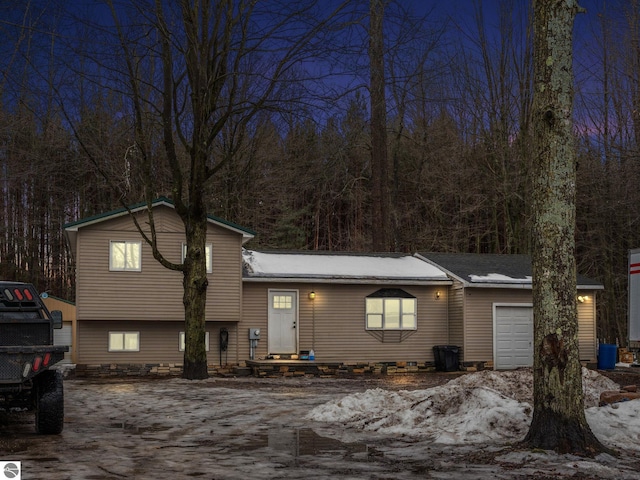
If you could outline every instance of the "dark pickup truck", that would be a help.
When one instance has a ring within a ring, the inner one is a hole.
[[[53,328],[62,328],[62,313],[58,311],[49,312],[33,285],[25,283],[0,281],[0,410],[8,414],[15,412],[29,410],[35,411],[35,425],[37,433],[46,434],[57,434],[62,431],[64,423],[63,377],[61,371],[50,368],[63,359],[69,346],[53,346]]]

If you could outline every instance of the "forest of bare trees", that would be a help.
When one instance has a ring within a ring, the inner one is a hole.
[[[370,2],[319,2],[308,1],[292,24],[300,28],[316,21],[325,23],[285,71],[287,80],[257,113],[245,121],[234,117],[214,137],[215,172],[204,186],[208,212],[259,232],[249,248],[366,251],[382,248],[404,252],[426,251],[498,253],[531,253],[531,167],[532,35],[529,8],[517,0],[496,2],[468,1],[455,15],[443,8],[425,8],[426,2],[382,2],[383,50],[384,114],[386,154],[384,179],[389,212],[381,223],[378,193],[372,182],[381,171],[372,171],[372,106],[370,65],[379,45],[370,41]],[[20,2],[0,1],[0,278],[34,282],[40,290],[74,300],[74,265],[63,235],[64,223],[145,200],[144,179],[153,176],[153,195],[173,196],[170,171],[144,161],[149,156],[163,156],[163,123],[156,120],[161,107],[158,85],[163,69],[148,52],[159,54],[151,17],[142,2],[95,3],[36,0]],[[576,20],[575,53],[575,139],[578,153],[576,250],[578,271],[602,282],[606,289],[598,297],[598,337],[626,342],[627,249],[640,247],[640,0],[592,1]],[[136,112],[126,79],[127,57],[148,103]],[[238,60],[245,70],[262,76],[269,60],[246,56]],[[278,46],[285,32],[265,43],[256,43],[253,53]],[[246,25],[252,36],[267,35],[267,24]],[[141,150],[135,122],[145,122],[145,150]],[[246,83],[246,96],[256,84]]]

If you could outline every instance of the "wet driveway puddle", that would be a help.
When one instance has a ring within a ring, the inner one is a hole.
[[[166,431],[170,429],[170,426],[156,425],[144,426],[140,426],[130,423],[117,421],[119,422],[112,422],[110,425],[111,428],[120,429],[129,433],[137,434],[154,433]]]
[[[362,459],[375,456],[380,457],[382,453],[373,447],[359,442],[347,443],[331,438],[318,435],[312,428],[275,428],[265,432],[258,433],[247,442],[232,448],[232,451],[244,452],[268,448],[278,452],[291,454],[295,458],[307,455],[333,455],[343,457],[356,457]]]

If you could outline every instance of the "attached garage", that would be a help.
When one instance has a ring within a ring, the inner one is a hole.
[[[533,365],[533,305],[510,305],[494,304],[494,368],[499,370],[508,369],[514,369],[522,367],[529,367]]]
[[[448,298],[448,325],[449,337],[448,344],[460,347],[460,361],[466,365],[482,364],[485,368],[510,369],[533,366],[533,311],[531,258],[526,255],[432,253],[422,253],[416,255],[445,271],[453,281]],[[596,294],[604,288],[600,283],[578,274],[576,292],[578,323],[579,359],[585,363],[596,361]]]

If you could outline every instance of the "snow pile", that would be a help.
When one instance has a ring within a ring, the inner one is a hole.
[[[533,378],[531,369],[520,369],[509,371],[495,371],[487,370],[460,377],[447,384],[460,385],[469,388],[486,387],[497,391],[504,396],[533,405]],[[600,393],[607,390],[618,390],[621,386],[596,371],[582,368],[582,380],[584,396],[585,408],[598,406]]]
[[[462,376],[444,385],[425,390],[405,391],[394,392],[377,388],[354,394],[320,405],[309,412],[307,419],[323,422],[341,423],[347,427],[373,431],[386,435],[402,435],[416,438],[427,437],[438,443],[451,444],[493,442],[511,442],[521,440],[528,431],[532,413],[532,371],[528,369],[504,372],[484,371]],[[619,389],[617,384],[596,372],[583,369],[583,387],[585,394],[585,403],[587,419],[597,436],[608,443],[626,448],[631,436],[640,450],[640,401],[600,408],[596,407],[601,391]]]
[[[583,368],[582,371],[582,378],[585,408],[596,407],[599,405],[599,401],[600,393],[604,391],[613,391],[621,389],[619,385],[610,379],[600,374],[596,371]]]
[[[631,400],[633,401],[624,402],[601,407],[593,407],[586,410],[586,417],[592,431],[601,442],[619,448],[629,449],[640,451],[640,400]]]
[[[307,415],[308,419],[327,422],[339,422],[349,427],[373,431],[388,435],[405,435],[413,437],[430,437],[438,443],[475,443],[490,440],[517,440],[526,432],[532,408],[526,403],[521,403],[490,388],[482,386],[474,387],[460,385],[454,380],[446,385],[426,390],[404,391],[395,392],[379,389],[369,390],[326,403],[315,408]]]

